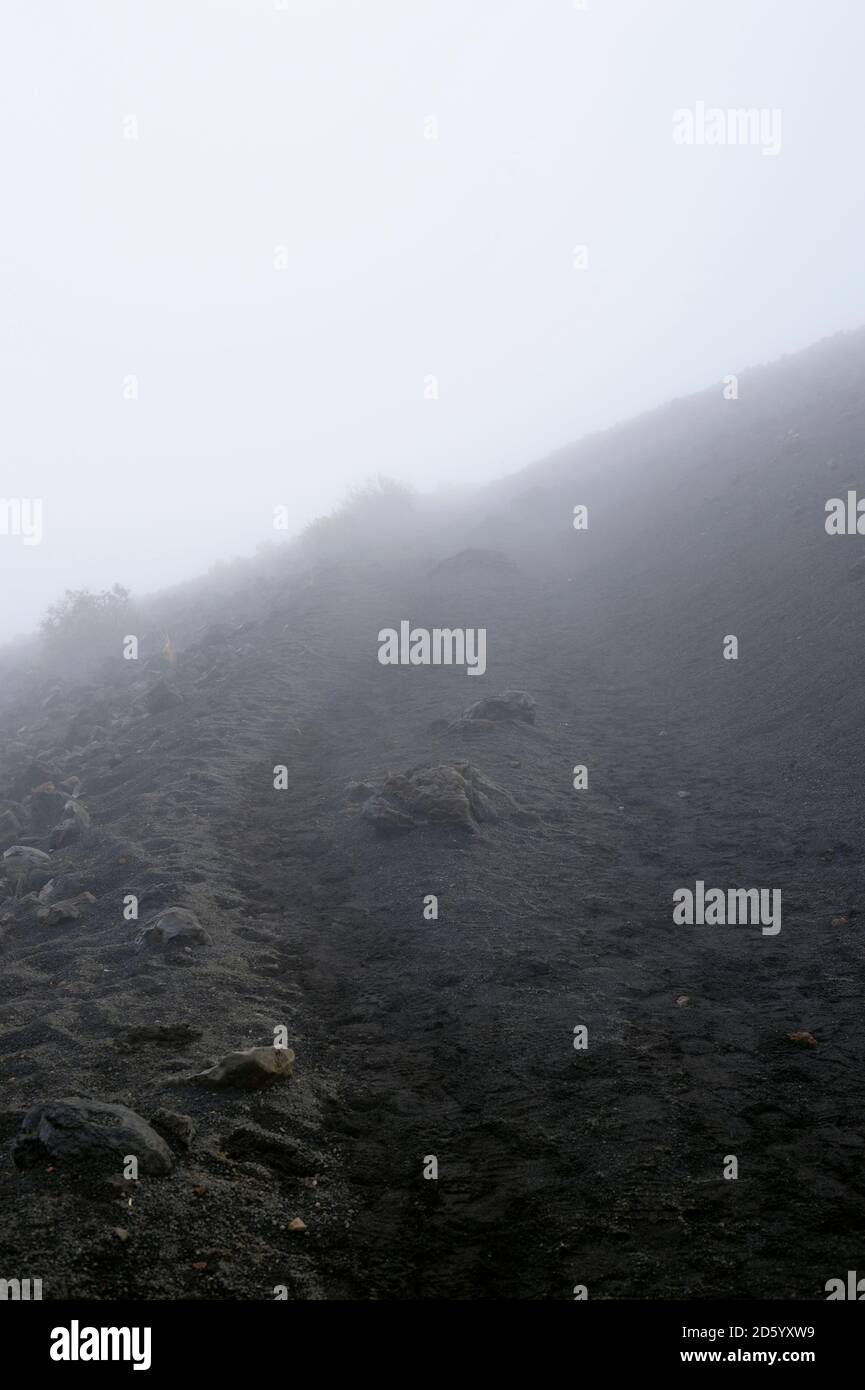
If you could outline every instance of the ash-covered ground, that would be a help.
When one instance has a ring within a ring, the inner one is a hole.
[[[324,527],[312,540],[142,605],[128,621],[141,646],[137,661],[116,650],[75,676],[32,652],[5,656],[0,707],[0,853],[13,848],[0,889],[0,1275],[42,1278],[45,1298],[250,1299],[571,1299],[578,1284],[593,1298],[822,1298],[826,1280],[861,1265],[865,1230],[863,1163],[863,620],[865,537],[826,534],[826,500],[865,488],[865,335],[857,333],[745,377],[735,407],[713,389],[560,453],[451,512],[407,505],[372,544],[363,527]],[[407,620],[413,627],[486,630],[486,668],[381,665],[378,634]],[[781,890],[782,926],[675,924],[673,893],[694,885]],[[200,1074],[241,1049],[272,1048],[277,1037],[295,1053],[290,1076],[243,1071],[238,1085],[202,1084]],[[126,1132],[123,1114],[54,1106],[70,1097],[128,1108],[147,1126]],[[470,712],[472,704],[516,690],[529,698]],[[140,1176],[123,1174],[129,1133]],[[574,530],[574,507],[587,507],[587,528]]]

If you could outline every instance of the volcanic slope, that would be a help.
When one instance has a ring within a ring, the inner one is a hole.
[[[737,402],[714,390],[602,435],[491,489],[470,512],[422,529],[412,557],[268,569],[232,597],[222,629],[178,598],[176,671],[152,656],[137,673],[110,664],[88,688],[16,675],[3,692],[0,809],[12,808],[26,843],[49,850],[64,887],[95,895],[80,919],[47,928],[26,905],[2,904],[2,1245],[5,1269],[43,1277],[46,1297],[270,1298],[281,1285],[297,1298],[570,1298],[579,1283],[595,1298],[823,1297],[824,1281],[856,1266],[863,1245],[862,1111],[862,537],[826,535],[825,501],[865,485],[865,336],[856,333],[742,377]],[[79,1095],[126,1104],[146,1119],[166,1109],[192,1117],[197,1133],[168,1176],[104,1184],[49,1162],[18,1172],[12,1146],[25,1111],[40,1099]],[[400,835],[377,832],[362,807],[393,773],[469,764],[498,790],[499,817],[475,827],[424,819]],[[380,665],[377,634],[406,618],[416,627],[486,628],[487,670]],[[672,894],[699,879],[708,886],[780,888],[783,927],[674,925]],[[206,1091],[187,1079],[234,1049],[269,1043],[282,1025],[297,1056],[293,1078],[262,1092]],[[139,895],[144,919],[175,903],[195,911],[211,941],[182,952],[143,952],[121,910],[125,893]],[[76,778],[93,827],[60,849],[36,822],[33,777]],[[472,702],[512,689],[537,701],[535,723],[461,720]],[[137,698],[165,675],[183,701],[148,715]],[[572,529],[575,505],[588,506],[588,530]],[[722,657],[727,636],[739,637],[738,661]],[[586,766],[588,787],[573,789],[575,766]],[[437,921],[423,915],[428,895],[438,897]]]

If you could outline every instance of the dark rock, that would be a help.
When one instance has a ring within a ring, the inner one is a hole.
[[[190,1149],[196,1133],[196,1125],[191,1116],[165,1109],[160,1109],[151,1116],[150,1122],[154,1130],[164,1138],[175,1152],[184,1153]]]
[[[14,1163],[20,1169],[27,1169],[44,1162],[58,1162],[70,1168],[99,1173],[122,1174],[125,1158],[135,1155],[141,1173],[159,1177],[170,1172],[174,1164],[173,1155],[164,1140],[142,1117],[123,1105],[106,1103],[84,1098],[73,1097],[39,1103],[28,1112],[13,1147]]]
[[[2,863],[8,875],[11,871],[15,876],[22,869],[33,867],[41,867],[50,864],[50,855],[43,851],[31,846],[17,844],[4,851]]]
[[[78,839],[91,828],[91,819],[89,813],[82,803],[74,799],[65,799],[63,818],[52,832],[49,841],[52,848],[62,848]]]
[[[291,1076],[295,1057],[293,1049],[262,1046],[243,1050],[228,1054],[215,1066],[190,1078],[200,1085],[218,1089],[235,1088],[249,1090],[263,1089]]]
[[[81,915],[78,907],[72,902],[67,901],[47,906],[39,907],[36,911],[36,920],[42,925],[49,927],[54,927],[73,921],[79,920]]]
[[[56,826],[63,816],[64,809],[69,798],[51,784],[36,789],[32,792],[30,806],[32,823],[38,830],[47,830]]]
[[[526,692],[514,690],[508,690],[497,695],[484,698],[474,703],[465,710],[462,716],[463,720],[479,720],[535,723],[537,707],[535,700]]]
[[[451,823],[475,833],[483,822],[494,822],[520,809],[508,793],[490,781],[471,763],[461,762],[449,765],[420,765],[403,773],[388,775],[380,796],[371,799],[374,804],[373,814],[368,814],[369,801],[362,810],[378,829],[411,829],[418,821]]]
[[[81,829],[75,821],[64,821],[54,828],[49,838],[49,843],[52,849],[63,848],[73,843],[81,837]]]
[[[194,913],[181,907],[170,907],[157,914],[154,920],[141,931],[136,938],[137,949],[158,950],[189,947],[195,945],[211,944],[211,938],[203,927]]]
[[[39,905],[38,897],[34,893],[29,893],[24,896],[20,897],[8,913],[4,914],[6,920],[17,925],[31,925],[36,922]]]

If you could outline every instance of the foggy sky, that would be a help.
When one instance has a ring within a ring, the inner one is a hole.
[[[0,231],[0,498],[42,498],[45,536],[37,547],[0,532],[0,639],[30,627],[64,588],[125,583],[141,594],[273,539],[272,508],[286,504],[298,527],[335,505],[351,485],[382,471],[426,489],[493,480],[593,430],[865,320],[860,82],[865,13],[843,0],[589,0],[586,13],[566,0],[285,0],[45,0],[5,0],[0,38],[3,167]],[[673,111],[705,105],[780,109],[783,140],[776,156],[753,147],[675,145]],[[139,399],[123,400],[128,377],[138,377]],[[574,269],[574,246],[587,246],[588,266]],[[438,378],[438,400],[423,398],[427,377]],[[286,270],[274,269],[274,248],[285,247]]]

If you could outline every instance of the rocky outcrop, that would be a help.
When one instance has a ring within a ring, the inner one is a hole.
[[[474,721],[525,723],[534,724],[536,720],[537,703],[527,692],[516,690],[508,690],[499,694],[481,699],[470,706],[462,713],[461,720]]]
[[[461,762],[456,764],[420,765],[401,773],[388,775],[380,793],[368,800],[362,808],[363,815],[379,832],[389,834],[410,830],[423,823],[450,823],[473,833],[485,822],[495,822],[519,812],[519,807],[507,792],[489,780],[473,764]]]
[[[137,1158],[139,1173],[159,1177],[170,1172],[175,1161],[164,1139],[138,1114],[122,1105],[74,1097],[38,1103],[27,1113],[13,1147],[14,1162],[19,1169],[31,1168],[42,1162],[55,1162],[73,1169],[122,1176],[125,1162],[130,1155]]]

